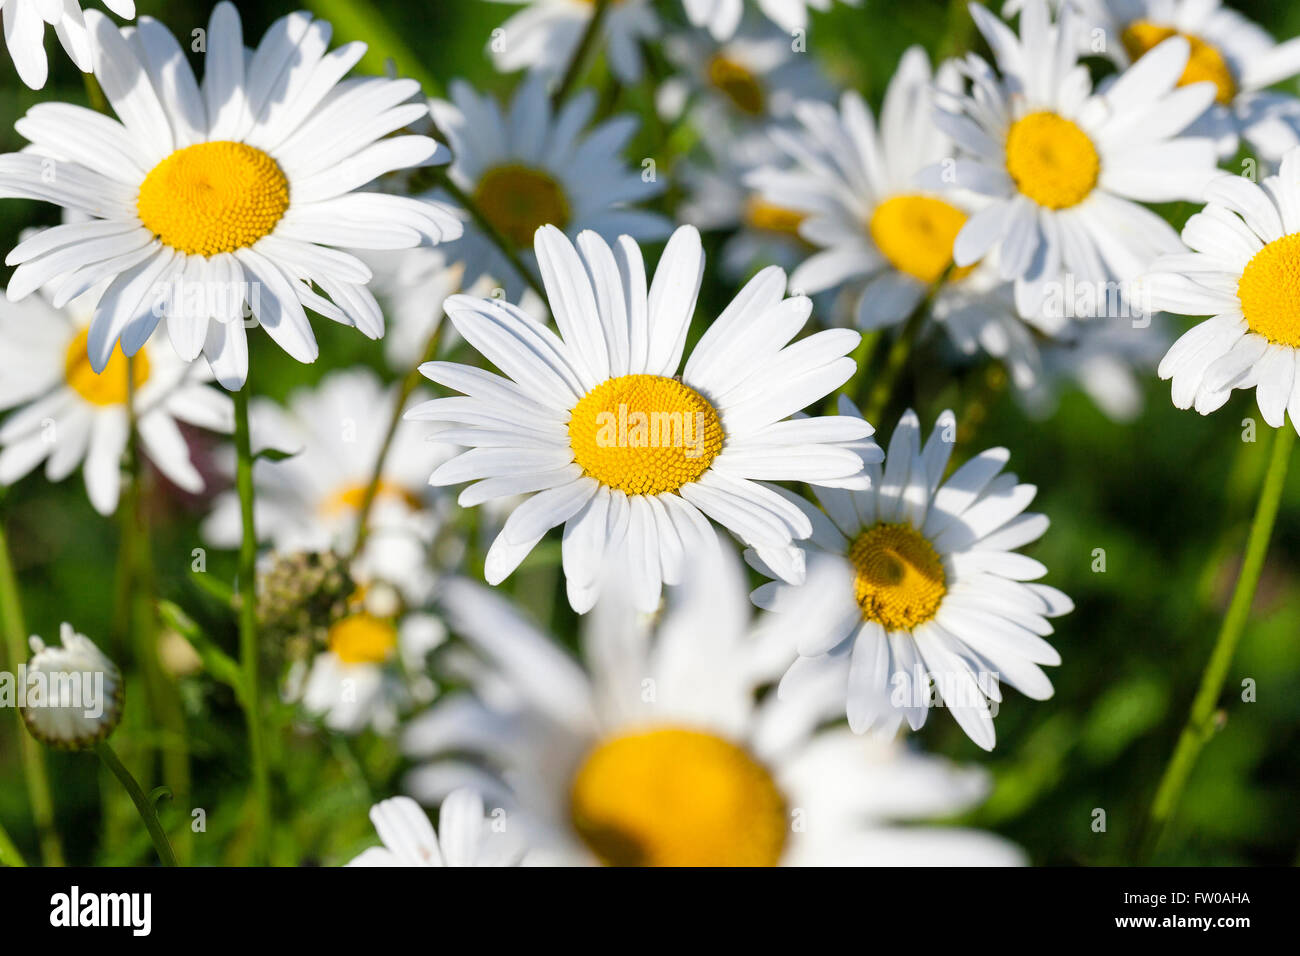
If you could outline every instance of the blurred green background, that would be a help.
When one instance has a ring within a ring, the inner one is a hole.
[[[1051,673],[1057,695],[1039,704],[1009,692],[998,719],[998,749],[985,756],[947,719],[931,719],[917,741],[928,749],[989,767],[997,781],[991,800],[968,821],[1006,834],[1042,864],[1117,864],[1133,859],[1135,834],[1183,722],[1227,600],[1269,446],[1267,430],[1245,391],[1209,419],[1171,407],[1167,386],[1150,377],[1144,414],[1131,425],[1114,425],[1079,394],[1068,394],[1051,420],[1033,423],[1005,396],[993,406],[976,439],[980,448],[1002,443],[1012,450],[1012,469],[1040,488],[1035,507],[1052,517],[1052,529],[1030,552],[1052,569],[1047,581],[1073,596],[1078,610],[1059,621],[1054,641],[1065,662]],[[1300,466],[1293,466],[1251,624],[1226,682],[1224,730],[1204,749],[1160,861],[1177,864],[1295,864],[1300,852],[1300,561]],[[117,572],[118,524],[91,511],[78,475],[54,487],[37,474],[0,493],[0,513],[17,569],[29,632],[51,636],[66,619],[121,658],[129,653],[112,635]],[[285,746],[290,792],[284,795],[281,861],[336,863],[372,840],[364,810],[402,768],[391,748],[368,738],[350,744],[307,734]],[[867,1],[814,17],[808,45],[839,85],[856,86],[876,105],[905,47],[921,42],[935,57],[960,52],[974,43],[963,3]],[[205,809],[207,829],[182,850],[197,863],[238,862],[248,807],[242,799],[245,775],[241,717],[229,694],[201,676],[181,678],[178,686],[192,763],[191,796],[162,807],[168,826],[183,831],[192,806]],[[439,84],[461,75],[481,87],[506,91],[515,78],[497,75],[484,53],[490,30],[518,8],[497,3],[376,1],[374,5]],[[89,755],[48,755],[58,821],[68,859],[77,863],[131,863],[150,859],[140,823]],[[235,646],[231,624],[189,578],[204,502],[182,496],[155,474],[147,502],[161,592],[198,616],[227,648]],[[323,356],[315,366],[299,366],[255,338],[251,380],[257,392],[279,398],[335,368],[359,362],[383,370],[380,347],[352,331],[318,321]],[[84,82],[49,36],[52,81],[39,93],[20,87],[6,55],[0,69],[0,151],[23,146],[11,123],[30,105],[47,98],[86,103]],[[19,766],[15,720],[0,713],[0,820],[28,861],[38,857]],[[8,199],[0,203],[0,247],[12,248],[21,229],[58,221],[54,207]],[[137,6],[183,35],[207,22],[207,0],[141,0]],[[128,757],[177,743],[142,728],[139,695],[128,689],[127,721],[114,740]],[[1300,5],[1243,1],[1235,6],[1282,38],[1300,34]],[[298,2],[239,2],[248,40]],[[523,573],[510,586],[518,600],[539,610],[553,605],[550,578]],[[710,268],[695,332],[735,289]],[[232,557],[209,551],[208,570],[225,581],[233,577]],[[919,383],[922,419],[933,420],[935,391]],[[1260,442],[1242,442],[1242,419],[1259,420]],[[1241,683],[1256,683],[1256,702],[1241,702]],[[642,138],[634,155],[655,155],[655,144]],[[334,40],[364,38],[340,23]],[[1106,811],[1106,832],[1094,830],[1095,809]],[[1096,549],[1105,549],[1105,573],[1094,572]],[[677,0],[659,5],[680,22]],[[887,437],[897,410],[877,426]]]

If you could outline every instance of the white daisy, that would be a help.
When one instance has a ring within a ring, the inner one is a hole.
[[[37,636],[29,638],[33,656],[25,666],[26,681],[20,714],[32,736],[50,746],[74,750],[86,749],[107,738],[120,723],[124,704],[124,685],[119,669],[89,638],[76,632],[70,624],[64,622],[61,627],[59,646],[48,646]]]
[[[850,728],[892,736],[905,717],[914,731],[923,725],[930,707],[942,701],[974,743],[990,751],[996,739],[987,699],[1001,702],[1000,681],[1037,700],[1052,696],[1052,685],[1038,665],[1059,665],[1060,656],[1042,637],[1053,632],[1047,618],[1068,613],[1073,605],[1059,590],[1031,582],[1048,571],[1041,563],[1014,550],[1039,538],[1049,525],[1045,515],[1025,512],[1037,489],[1002,471],[1010,456],[1006,448],[992,448],[972,458],[943,480],[956,435],[956,418],[948,410],[941,415],[929,440],[921,447],[918,417],[909,409],[894,432],[882,467],[872,466],[872,488],[864,492],[814,489],[824,513],[807,506],[815,528],[803,587],[773,581],[754,591],[754,603],[775,613],[801,656],[781,680],[780,694],[799,696],[808,688],[834,686],[836,698],[845,700]]]
[[[92,49],[85,20],[78,0],[0,0],[5,40],[16,70],[24,84],[33,89],[43,89],[48,77],[48,64],[44,47],[44,30],[47,23],[53,26],[60,43],[78,68],[88,74],[92,69]],[[104,6],[125,20],[135,17],[135,0],[103,0]]]
[[[12,484],[44,462],[47,480],[60,482],[81,465],[88,497],[99,514],[114,513],[120,496],[122,459],[129,439],[128,377],[133,375],[135,408],[141,452],[174,484],[192,495],[204,491],[204,479],[193,463],[180,423],[227,433],[233,429],[233,405],[228,397],[210,385],[211,375],[205,363],[185,363],[166,342],[150,343],[129,360],[117,349],[100,373],[93,371],[87,354],[89,327],[100,289],[96,289],[58,309],[53,307],[43,292],[18,303],[0,300],[0,338],[6,345],[0,352],[0,409],[14,409],[0,427],[0,484]]]
[[[510,829],[500,829],[501,817],[484,817],[485,809],[481,796],[471,789],[460,789],[447,795],[440,806],[438,831],[434,830],[422,808],[410,797],[398,796],[378,803],[370,810],[370,817],[384,846],[367,849],[347,865],[355,867],[485,867],[518,865],[524,853]]]
[[[688,18],[693,25],[706,28],[719,41],[727,40],[734,35],[740,24],[744,10],[744,0],[682,0]],[[806,30],[808,23],[808,8],[823,11],[830,9],[834,0],[757,0],[757,7],[764,15],[788,33]],[[858,6],[862,0],[842,0],[846,5]]]
[[[492,36],[488,45],[497,69],[507,73],[527,68],[551,75],[563,71],[571,61],[578,45],[590,22],[595,8],[594,0],[494,0],[501,3],[526,4],[526,8],[511,16]],[[640,80],[643,68],[640,43],[658,36],[659,24],[649,0],[611,0],[600,28],[599,47],[605,50],[611,72],[623,83],[634,83]]]
[[[935,119],[968,156],[932,166],[920,180],[931,187],[953,185],[982,194],[991,200],[962,226],[953,249],[957,266],[971,266],[995,249],[1002,277],[1016,280],[1016,299],[1022,316],[1039,316],[1045,296],[1066,274],[1099,288],[1136,279],[1157,254],[1178,249],[1177,236],[1162,218],[1137,203],[1196,198],[1215,171],[1215,145],[1209,140],[1177,136],[1205,111],[1215,96],[1212,84],[1175,87],[1189,56],[1189,43],[1178,37],[1167,40],[1100,92],[1093,93],[1087,69],[1077,61],[1077,22],[1067,8],[1053,24],[1043,0],[1030,0],[1021,13],[1019,38],[982,5],[970,5],[977,24],[994,53],[1001,76],[972,54],[961,65],[973,88],[965,97],[940,97]]]
[[[407,781],[415,796],[430,803],[452,788],[472,784],[515,811],[536,862],[552,865],[996,865],[1022,862],[1018,850],[990,834],[952,828],[896,825],[956,814],[982,801],[989,778],[977,768],[960,768],[890,742],[855,736],[845,728],[826,725],[825,687],[796,699],[757,694],[789,660],[787,639],[778,633],[754,633],[741,564],[726,545],[692,551],[685,583],[670,595],[662,616],[637,615],[612,588],[585,622],[577,661],[519,615],[512,606],[467,580],[452,581],[444,595],[454,630],[466,639],[474,655],[462,663],[473,691],[445,699],[409,726],[404,741],[412,756],[428,760]]]
[[[603,564],[620,553],[635,555],[629,586],[643,610],[658,606],[662,584],[680,582],[683,556],[712,539],[706,515],[767,556],[791,581],[802,578],[801,552],[791,544],[813,530],[801,511],[769,481],[783,480],[859,486],[864,460],[879,460],[868,424],[852,418],[789,418],[850,379],[858,333],[842,329],[819,332],[788,345],[808,321],[812,305],[806,297],[785,298],[786,274],[775,266],[761,271],[710,326],[678,374],[705,266],[698,231],[681,226],[669,241],[649,286],[640,250],[630,238],[621,236],[613,250],[595,233],[580,234],[577,248],[556,228],[547,226],[537,232],[537,254],[559,336],[522,311],[502,301],[453,296],[446,312],[461,334],[508,377],[453,363],[432,362],[421,369],[429,378],[466,396],[433,400],[407,417],[442,423],[437,438],[472,449],[441,466],[429,480],[438,486],[473,481],[459,496],[464,508],[509,495],[532,494],[508,519],[486,556],[486,579],[496,585],[515,569],[549,529],[564,524],[563,561],[570,602],[581,613],[593,606]]]
[[[42,199],[95,218],[49,229],[11,251],[6,262],[17,267],[8,290],[14,300],[49,282],[57,282],[56,307],[104,280],[111,281],[97,308],[88,345],[92,368],[102,371],[119,339],[128,357],[146,343],[164,314],[175,350],[187,361],[206,354],[221,385],[237,389],[247,376],[247,340],[242,316],[246,306],[276,342],[298,361],[312,362],[319,353],[305,307],[378,338],[383,332],[382,314],[365,285],[371,273],[355,256],[329,245],[395,249],[456,237],[462,229],[454,212],[435,203],[355,190],[390,170],[446,160],[446,151],[427,136],[388,136],[425,112],[415,80],[341,79],[365,52],[358,42],[327,53],[331,26],[300,12],[276,20],[254,52],[246,55],[238,13],[228,1],[216,5],[208,26],[205,80],[200,87],[176,38],[158,22],[143,16],[133,31],[122,32],[95,10],[86,13],[97,79],[120,121],[68,104],[38,104],[15,127],[33,143],[24,153],[0,155],[0,196]]]
[[[543,83],[534,77],[519,88],[505,116],[492,96],[478,93],[459,80],[451,85],[451,102],[436,100],[431,103],[432,116],[450,143],[455,159],[447,172],[456,186],[472,197],[478,209],[530,269],[536,264],[531,249],[534,234],[541,225],[552,224],[572,236],[588,228],[610,239],[624,233],[645,241],[663,238],[672,228],[666,217],[630,206],[661,193],[662,183],[644,178],[640,169],[629,166],[621,155],[638,124],[633,116],[618,116],[586,131],[596,105],[594,93],[588,90],[572,98],[554,114]],[[502,283],[510,300],[518,300],[525,283],[494,242],[475,224],[469,223],[461,240],[445,248],[448,262],[465,262],[464,284],[470,285],[486,275]]]
[[[260,458],[254,462],[255,525],[258,536],[282,552],[333,550],[348,554],[355,544],[358,518],[397,399],[397,386],[385,386],[372,371],[362,369],[331,372],[313,389],[301,388],[290,395],[287,412],[267,399],[253,402],[253,439],[260,447],[270,446],[293,453],[282,461]],[[419,603],[432,585],[428,553],[440,526],[434,494],[426,483],[430,470],[454,451],[425,441],[417,425],[399,424],[390,446],[369,518],[370,533],[361,565],[366,574],[401,587],[408,600]],[[232,489],[220,495],[202,529],[206,539],[220,547],[236,548],[243,535],[238,496]]]
[[[1260,414],[1271,427],[1283,427],[1288,411],[1295,429],[1300,429],[1300,147],[1283,156],[1279,173],[1257,185],[1245,178],[1225,174],[1206,189],[1207,206],[1188,220],[1181,236],[1193,252],[1159,259],[1145,284],[1155,307],[1175,314],[1211,317],[1180,337],[1159,364],[1159,377],[1172,380],[1172,399],[1177,408],[1193,407],[1203,416],[1223,406],[1234,389],[1254,389]]]
[[[1105,31],[1105,52],[1123,69],[1172,35],[1182,36],[1190,44],[1190,57],[1178,84],[1212,82],[1217,92],[1212,107],[1191,131],[1216,138],[1221,158],[1235,156],[1242,138],[1267,161],[1276,163],[1287,149],[1300,143],[1300,126],[1295,115],[1300,104],[1293,95],[1266,92],[1267,88],[1300,74],[1300,38],[1278,44],[1265,30],[1236,11],[1221,6],[1218,0],[1072,0],[1089,26]]]

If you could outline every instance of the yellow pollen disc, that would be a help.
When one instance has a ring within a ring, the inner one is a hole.
[[[128,361],[119,347],[115,347],[102,373],[95,373],[88,356],[88,329],[83,329],[73,340],[66,351],[64,365],[65,381],[87,402],[100,406],[125,405],[128,399]],[[149,377],[151,368],[146,350],[142,348],[130,361],[135,386],[138,390]]]
[[[669,727],[625,734],[600,743],[587,756],[571,784],[571,810],[574,827],[591,850],[604,864],[616,866],[777,866],[787,835],[786,802],[768,770],[745,750],[713,734],[682,728]]]
[[[1271,242],[1255,254],[1245,268],[1238,283],[1237,294],[1250,329],[1272,343],[1292,348],[1300,348],[1300,233],[1294,233]]]
[[[346,664],[381,664],[388,660],[397,646],[397,631],[391,622],[363,613],[358,613],[341,619],[331,626],[328,635],[329,649]]]
[[[942,200],[922,195],[902,195],[889,198],[877,206],[870,219],[869,232],[877,247],[894,268],[927,284],[937,281],[952,263],[953,245],[967,218],[962,211]],[[951,278],[958,279],[968,275],[974,266],[953,270]]]
[[[1088,197],[1096,185],[1100,174],[1100,159],[1092,140],[1075,123],[1053,112],[1043,111],[1028,114],[1012,125],[1006,141],[1006,168],[1020,192],[1042,206],[1052,209],[1074,207]]]
[[[766,232],[799,238],[799,228],[806,217],[804,213],[783,207],[764,200],[756,195],[751,195],[746,202],[743,215],[745,223],[751,228]]]
[[[289,207],[289,182],[273,158],[259,149],[237,142],[217,141],[196,144],[173,152],[150,171],[140,186],[136,209],[143,224],[169,247],[191,255],[212,256],[250,246],[272,232]]]
[[[336,514],[342,512],[359,511],[364,503],[367,485],[360,484],[344,487],[324,500],[320,506],[321,510],[328,514]],[[420,510],[423,506],[421,499],[414,493],[401,485],[381,479],[376,489],[375,501],[386,499],[402,502],[413,510]]]
[[[759,77],[744,65],[721,54],[716,54],[710,60],[707,67],[708,82],[721,93],[740,111],[751,116],[758,116],[763,114],[766,104],[766,95]]]
[[[1230,104],[1237,94],[1237,81],[1228,63],[1217,48],[1198,37],[1146,21],[1137,21],[1125,28],[1120,39],[1131,59],[1136,60],[1165,40],[1176,35],[1182,36],[1190,44],[1190,57],[1178,85],[1188,85],[1200,82],[1211,82],[1216,86],[1216,101],[1224,106]]]
[[[552,224],[563,230],[568,226],[571,216],[569,201],[562,187],[555,178],[545,172],[516,164],[509,164],[493,168],[484,173],[474,191],[474,200],[485,218],[512,244],[526,248],[532,246],[536,230],[543,225]]]
[[[946,593],[946,575],[939,555],[927,539],[909,524],[880,523],[865,531],[854,540],[848,555],[854,569],[854,591],[864,620],[875,621],[890,631],[909,630],[934,618]]]
[[[607,380],[586,394],[571,411],[569,434],[575,460],[591,478],[631,495],[651,495],[673,492],[702,476],[722,449],[725,435],[717,412],[703,396],[675,379],[636,373]]]

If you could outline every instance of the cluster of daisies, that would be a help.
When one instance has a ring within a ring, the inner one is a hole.
[[[646,1],[533,0],[495,31],[486,51],[502,72],[527,71],[505,101],[458,80],[431,102],[413,79],[351,76],[365,44],[332,45],[330,23],[295,12],[247,49],[235,6],[215,4],[199,79],[176,35],[123,0],[105,2],[128,26],[70,1],[2,0],[6,38],[19,76],[34,89],[45,83],[44,23],[104,93],[107,111],[42,101],[16,124],[29,147],[0,157],[0,194],[58,205],[65,221],[21,238],[0,316],[0,485],[43,466],[53,482],[81,467],[91,505],[104,516],[118,508],[124,456],[142,455],[174,486],[208,504],[204,543],[230,549],[257,535],[264,640],[276,642],[277,692],[329,733],[387,735],[412,762],[405,791],[371,813],[381,840],[356,865],[1018,863],[1019,850],[982,831],[919,824],[979,806],[988,775],[920,752],[912,735],[940,707],[985,751],[1007,686],[1037,701],[1051,696],[1052,621],[1073,608],[1025,549],[1049,528],[1004,450],[958,448],[958,415],[903,411],[883,444],[857,404],[875,341],[933,343],[952,370],[985,354],[1036,411],[1070,378],[1117,419],[1137,412],[1139,375],[1157,362],[1178,406],[1208,413],[1248,387],[1272,427],[1300,414],[1300,102],[1268,88],[1300,72],[1300,51],[1209,0],[1036,0],[969,11],[989,53],[933,64],[919,48],[904,53],[877,115],[856,91],[837,93],[807,51],[808,15],[832,0],[685,0],[671,23]],[[391,377],[363,367],[327,370],[282,403],[251,401],[253,527],[233,487],[237,453],[196,436],[233,432],[253,350],[275,345],[303,364],[316,361],[319,318],[384,339]],[[629,153],[646,117],[614,114],[595,89],[568,89],[575,57],[600,49],[614,82],[653,88],[653,126],[690,147],[664,164]],[[557,567],[581,633],[573,653],[497,587],[528,562]],[[88,639],[66,627],[61,648],[34,642],[33,668],[108,672],[119,716],[121,676]],[[40,738],[85,746],[113,729],[61,705],[23,712]],[[1156,311],[1209,318],[1168,347]],[[1178,236],[1157,206],[1177,199],[1203,205]],[[706,274],[729,287],[721,309],[700,302]],[[723,234],[718,261],[707,263],[701,231]],[[1260,182],[1220,167],[1247,154]]]

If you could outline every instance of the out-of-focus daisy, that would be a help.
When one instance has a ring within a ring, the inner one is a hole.
[[[1159,377],[1172,380],[1172,402],[1180,409],[1193,407],[1204,416],[1224,405],[1234,389],[1254,389],[1260,414],[1271,427],[1283,427],[1288,411],[1294,427],[1300,432],[1300,151],[1297,147],[1284,156],[1279,173],[1258,185],[1245,178],[1225,174],[1206,190],[1206,208],[1189,219],[1181,236],[1193,252],[1159,259],[1144,285],[1155,307],[1180,315],[1212,316],[1180,337],[1159,364]]]
[[[682,0],[688,18],[693,25],[706,28],[720,42],[733,36],[740,24],[744,11],[744,0]],[[767,17],[788,33],[805,30],[808,25],[808,8],[822,11],[829,10],[835,0],[757,0],[757,8]],[[862,0],[841,0],[849,6],[858,6]]]
[[[43,89],[48,77],[48,63],[44,47],[45,24],[52,25],[62,46],[79,69],[88,74],[92,69],[92,50],[85,20],[78,0],[0,0],[0,16],[3,20],[5,40],[16,70],[24,84],[33,89]],[[135,17],[135,0],[103,0],[104,6],[125,20]]]
[[[1177,235],[1156,213],[1138,204],[1197,197],[1215,171],[1216,152],[1212,140],[1178,136],[1214,101],[1213,84],[1175,87],[1191,53],[1187,41],[1175,36],[1161,44],[1102,91],[1093,93],[1087,69],[1077,62],[1077,20],[1067,7],[1053,24],[1043,0],[1030,0],[1021,12],[1019,37],[984,7],[972,3],[971,12],[994,53],[1000,76],[980,57],[970,54],[961,66],[972,87],[968,96],[940,97],[936,120],[968,156],[930,166],[921,181],[932,187],[955,186],[985,195],[990,201],[963,224],[953,247],[957,266],[971,266],[995,249],[1002,277],[1016,280],[1016,299],[1022,316],[1039,316],[1045,295],[1065,274],[1098,287],[1136,279],[1158,254],[1178,250]]]
[[[499,598],[467,580],[452,581],[444,595],[454,630],[470,643],[473,655],[462,663],[473,691],[443,700],[409,726],[404,739],[410,754],[430,761],[410,775],[412,793],[430,803],[455,786],[474,785],[516,811],[536,862],[554,865],[994,865],[1020,862],[1018,850],[992,835],[960,829],[895,825],[952,815],[980,802],[989,787],[986,775],[885,742],[855,736],[846,729],[826,726],[826,688],[815,688],[797,699],[758,695],[788,661],[788,640],[778,633],[754,634],[741,564],[726,546],[691,551],[685,583],[671,594],[661,616],[639,615],[611,588],[583,628],[580,659],[576,660]]]
[[[615,117],[585,132],[595,107],[594,93],[584,90],[553,114],[543,83],[535,78],[521,86],[504,116],[493,97],[478,93],[462,81],[451,84],[451,102],[434,100],[430,107],[436,124],[447,135],[455,157],[448,174],[528,266],[533,267],[532,239],[539,226],[550,224],[573,236],[588,228],[610,239],[624,233],[645,241],[666,237],[672,225],[662,215],[630,207],[661,192],[663,183],[643,178],[641,170],[630,166],[620,155],[638,126],[633,116]],[[472,284],[485,275],[503,284],[509,299],[517,300],[524,282],[491,238],[471,222],[460,240],[444,249],[449,262],[465,262],[464,284]]]
[[[86,749],[107,738],[121,721],[124,701],[124,686],[119,669],[89,638],[76,632],[72,625],[65,623],[61,626],[60,645],[48,646],[37,636],[29,638],[33,656],[26,664],[25,698],[20,708],[21,717],[33,736],[49,746],[74,750]]]
[[[1088,26],[1106,30],[1105,52],[1123,69],[1175,34],[1190,44],[1190,56],[1178,84],[1213,83],[1216,92],[1213,104],[1193,131],[1214,137],[1224,158],[1236,155],[1241,137],[1263,158],[1275,164],[1286,150],[1300,142],[1300,124],[1296,117],[1297,100],[1291,95],[1266,92],[1267,88],[1300,73],[1300,39],[1278,44],[1267,31],[1239,13],[1222,6],[1218,0],[1072,0]]]
[[[97,11],[86,12],[98,81],[120,121],[68,104],[40,103],[15,125],[33,144],[25,152],[0,156],[0,195],[45,200],[94,218],[55,227],[13,249],[5,262],[18,266],[7,291],[14,300],[47,283],[57,282],[56,307],[107,279],[87,344],[91,367],[102,372],[119,340],[126,355],[135,355],[165,315],[172,343],[183,360],[206,354],[221,385],[241,387],[247,373],[246,307],[275,341],[298,361],[313,362],[319,352],[305,309],[380,337],[383,316],[366,286],[371,271],[353,255],[332,246],[396,249],[457,237],[462,227],[454,211],[433,202],[356,190],[388,171],[446,160],[447,152],[426,136],[388,136],[425,113],[415,81],[378,78],[339,82],[365,51],[357,42],[327,53],[331,25],[301,12],[276,20],[252,55],[246,55],[236,7],[223,1],[215,7],[207,31],[206,71],[200,87],[179,44],[166,27],[144,16],[128,37]]]
[[[466,396],[434,400],[408,413],[409,418],[440,423],[439,439],[471,448],[433,472],[431,484],[473,483],[458,498],[464,508],[509,495],[532,494],[510,516],[486,556],[485,578],[495,585],[511,573],[550,529],[564,524],[563,561],[570,602],[580,613],[590,609],[599,589],[599,569],[621,553],[634,556],[626,586],[644,611],[658,606],[662,584],[680,582],[684,555],[712,541],[708,516],[768,557],[792,581],[802,576],[802,553],[791,543],[812,532],[807,517],[768,481],[785,480],[859,486],[864,459],[878,459],[879,449],[866,440],[873,430],[859,419],[789,417],[846,382],[856,368],[848,356],[860,338],[854,330],[827,330],[789,344],[810,318],[811,302],[805,297],[785,298],[786,273],[772,266],[755,276],[704,333],[682,371],[678,372],[705,264],[699,234],[692,226],[676,230],[649,285],[640,250],[632,239],[621,236],[613,249],[594,233],[580,234],[577,248],[556,228],[539,229],[535,247],[559,336],[522,311],[502,301],[453,296],[446,312],[461,334],[507,377],[452,363],[431,362],[422,369],[429,378]]]
[[[100,514],[112,514],[119,501],[122,459],[129,439],[128,391],[133,376],[135,409],[141,451],[176,486],[194,495],[204,490],[204,479],[191,461],[189,447],[178,422],[227,433],[233,429],[233,408],[229,398],[211,385],[212,376],[205,363],[183,362],[166,341],[143,347],[130,361],[117,349],[100,374],[94,371],[88,357],[89,325],[100,289],[96,289],[56,309],[43,292],[17,303],[0,302],[0,409],[14,409],[0,427],[0,484],[12,484],[44,462],[49,481],[61,481],[81,465],[89,501]]]
[[[358,520],[397,397],[397,387],[384,385],[370,370],[358,369],[330,372],[315,389],[300,389],[291,394],[287,411],[269,401],[255,401],[252,412],[254,442],[293,453],[283,460],[258,459],[254,464],[255,525],[258,536],[282,552],[336,550],[347,554],[355,544]],[[390,445],[369,518],[370,535],[363,556],[363,572],[403,587],[408,599],[419,601],[430,585],[427,551],[439,527],[433,494],[426,483],[430,470],[450,455],[453,449],[425,442],[418,426],[400,423]],[[243,535],[237,494],[230,490],[219,497],[203,527],[204,536],[216,546],[235,548]]]
[[[583,35],[587,30],[595,9],[594,0],[494,0],[501,3],[526,4],[526,8],[511,16],[493,35],[488,45],[497,69],[507,73],[528,67],[544,74],[554,74],[565,69],[572,59]],[[649,0],[611,0],[601,25],[599,47],[605,51],[610,69],[623,83],[636,83],[641,77],[643,67],[640,42],[658,36],[659,24]]]
[[[944,411],[923,447],[918,417],[909,409],[894,432],[882,467],[871,467],[872,487],[864,492],[814,489],[824,513],[807,506],[815,524],[805,584],[798,588],[774,580],[753,592],[756,604],[775,613],[801,655],[781,681],[780,694],[798,697],[810,687],[834,686],[836,696],[845,700],[851,730],[892,736],[905,718],[914,731],[923,725],[930,707],[940,700],[975,743],[991,751],[996,739],[987,700],[1000,701],[1002,681],[1034,699],[1050,698],[1053,686],[1038,665],[1059,665],[1060,656],[1042,637],[1053,632],[1047,619],[1067,613],[1073,605],[1059,590],[1032,582],[1048,571],[1041,563],[1014,550],[1039,538],[1049,525],[1045,515],[1025,512],[1037,489],[1002,471],[1010,456],[1006,448],[992,448],[972,458],[943,480],[956,435],[956,417]]]
[[[409,797],[399,796],[378,803],[370,810],[370,817],[384,846],[367,849],[347,865],[357,867],[489,867],[518,865],[524,853],[511,828],[500,829],[505,820],[486,816],[482,797],[475,791],[463,788],[447,795],[440,806],[438,831],[434,829],[422,808]]]

